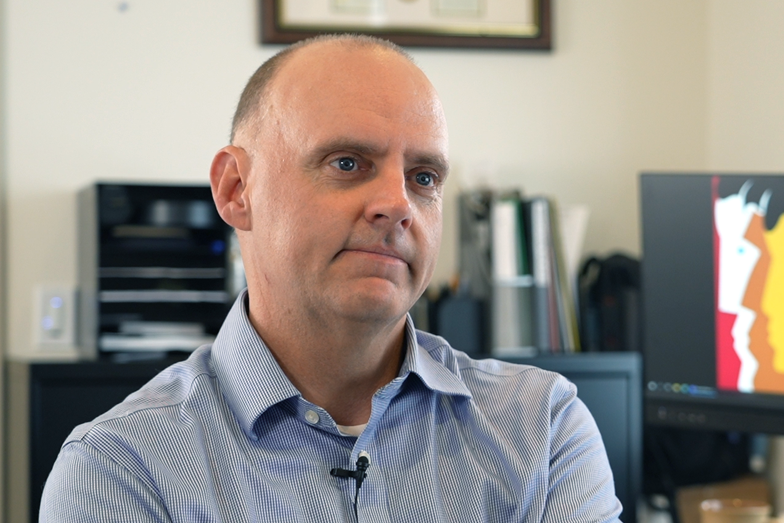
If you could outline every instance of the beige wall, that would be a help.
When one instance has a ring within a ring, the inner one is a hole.
[[[5,98],[5,54],[4,50],[5,38],[5,11],[4,6],[5,0],[0,0],[0,407],[5,405],[5,363],[1,355],[5,353],[7,333],[6,312],[6,236],[6,187],[5,121],[3,117],[3,102]],[[5,469],[5,454],[2,450],[5,446],[5,416],[0,414],[0,515],[5,513],[4,505],[5,477],[3,473]],[[4,407],[0,412],[6,413]]]
[[[74,284],[76,279],[75,191],[95,180],[206,180],[212,154],[225,143],[233,106],[248,75],[279,47],[257,45],[255,0],[228,2],[201,0],[105,0],[5,0],[7,24],[6,68],[7,88],[3,110],[7,131],[7,230],[8,352],[19,357],[50,356],[35,352],[32,342],[32,292],[37,283]],[[565,203],[586,202],[593,210],[585,250],[599,253],[615,249],[638,252],[636,175],[646,169],[704,169],[708,163],[708,78],[709,50],[716,51],[715,22],[732,4],[680,0],[554,0],[555,46],[553,53],[413,49],[413,53],[443,97],[451,132],[451,157],[455,172],[450,192],[484,183],[498,187],[519,186],[529,193],[549,193]],[[446,240],[437,278],[444,279],[455,269],[454,208],[447,207]],[[713,100],[725,95],[711,90]]]
[[[750,2],[739,2],[735,0],[711,0],[709,39],[710,72],[708,85],[709,117],[707,128],[709,168],[724,171],[784,171],[784,32],[781,27],[784,20],[784,3],[779,0],[754,0]]]

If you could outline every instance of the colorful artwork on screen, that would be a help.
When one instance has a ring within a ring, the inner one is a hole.
[[[737,193],[722,197],[719,194],[720,177],[712,177],[714,240],[714,259],[716,299],[717,385],[718,389],[745,392],[784,393],[784,220],[777,217],[773,220],[767,219],[768,205],[773,194],[769,188],[754,202],[748,196],[754,181],[747,180]],[[771,221],[775,224],[771,229],[767,225]]]

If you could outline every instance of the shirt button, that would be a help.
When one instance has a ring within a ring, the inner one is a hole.
[[[317,424],[319,421],[319,417],[318,413],[312,410],[308,410],[305,414],[305,418],[308,423],[313,424]]]

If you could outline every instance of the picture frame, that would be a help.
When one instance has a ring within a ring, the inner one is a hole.
[[[261,39],[263,44],[288,44],[320,34],[339,33],[361,33],[381,37],[406,47],[508,48],[547,51],[552,48],[551,0],[260,0]]]

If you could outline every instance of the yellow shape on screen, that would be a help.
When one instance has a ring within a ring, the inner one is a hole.
[[[780,216],[774,228],[765,233],[765,240],[771,256],[771,261],[767,279],[762,299],[762,309],[769,319],[768,328],[768,341],[775,353],[773,364],[774,369],[777,373],[784,374],[784,221]]]

